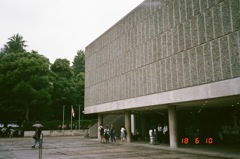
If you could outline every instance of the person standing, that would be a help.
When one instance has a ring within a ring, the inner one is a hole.
[[[109,141],[110,135],[110,131],[107,125],[104,130],[104,137],[107,144]]]
[[[116,142],[115,133],[115,129],[113,123],[110,128],[110,138],[112,143],[113,141]]]
[[[120,130],[120,133],[121,143],[125,142],[126,135],[126,131],[123,125]]]
[[[104,129],[102,125],[101,123],[98,129],[100,134],[100,143],[104,143]]]
[[[168,127],[165,123],[164,125],[163,130],[163,136],[164,142],[168,143],[168,137],[169,139],[168,134]]]
[[[33,137],[34,141],[34,146],[33,144],[32,148],[35,148],[36,144],[38,143],[40,149],[41,145],[41,141],[40,138],[42,133],[40,128],[36,127],[35,133]]]
[[[11,126],[9,132],[10,130],[10,136],[8,137],[12,138],[14,133],[14,130]]]
[[[161,143],[163,138],[163,127],[159,124],[158,123],[157,130],[157,139],[159,143]]]

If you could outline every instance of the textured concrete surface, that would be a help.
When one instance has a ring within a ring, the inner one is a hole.
[[[216,146],[212,145],[202,146],[186,146],[176,149],[171,149],[166,145],[150,145],[146,142],[126,143],[122,144],[118,141],[115,143],[100,144],[97,139],[85,139],[82,137],[45,137],[43,142],[42,157],[44,159],[109,159],[119,159],[123,158],[134,159],[171,159],[216,159],[239,158],[240,154],[239,150],[240,146],[239,145],[227,146],[222,145]],[[1,138],[0,141],[0,159],[39,159],[39,148],[32,149],[31,146],[33,142],[33,138],[19,138],[5,139]]]
[[[145,0],[145,1],[87,46],[85,50],[85,108],[96,105],[100,107],[101,104],[108,103],[165,92],[172,91],[195,86],[199,86],[229,79],[240,77],[240,11],[240,1],[238,0],[174,0]],[[85,110],[85,113],[96,113],[94,109]],[[112,110],[124,109],[120,104],[119,107]],[[170,99],[168,103],[172,102]]]

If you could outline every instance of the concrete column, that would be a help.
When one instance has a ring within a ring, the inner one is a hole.
[[[169,126],[169,132],[170,144],[170,148],[177,148],[178,146],[177,130],[177,123],[176,116],[177,118],[176,111],[176,106],[168,106],[168,110]]]
[[[126,111],[125,114],[125,126],[127,133],[127,142],[131,142],[131,117],[130,112]]]
[[[133,114],[131,114],[131,131],[134,135],[136,131],[135,120],[135,115]]]
[[[98,125],[97,130],[98,134],[98,138],[100,141],[100,131],[99,133],[98,129],[101,123],[103,126],[103,115],[102,114],[98,114]]]

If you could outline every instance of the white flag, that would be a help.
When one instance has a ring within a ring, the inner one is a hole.
[[[72,107],[72,115],[74,118],[75,114],[74,109]]]

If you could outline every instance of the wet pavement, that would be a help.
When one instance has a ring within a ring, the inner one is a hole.
[[[169,145],[151,145],[145,142],[145,143],[138,142],[132,143],[125,143],[121,144],[119,141],[115,143],[110,143],[102,144],[96,139],[86,139],[82,137],[45,137],[43,141],[42,158],[46,159],[120,159],[124,158],[131,159],[227,159],[231,158],[235,159],[240,158],[240,149],[239,145],[233,145],[233,147],[225,146],[217,146],[217,147],[213,145],[209,147],[209,145],[201,146],[182,146],[177,149],[172,149],[167,146]],[[33,138],[0,138],[0,159],[36,159],[41,158],[39,155],[39,148],[30,148],[33,142]]]

